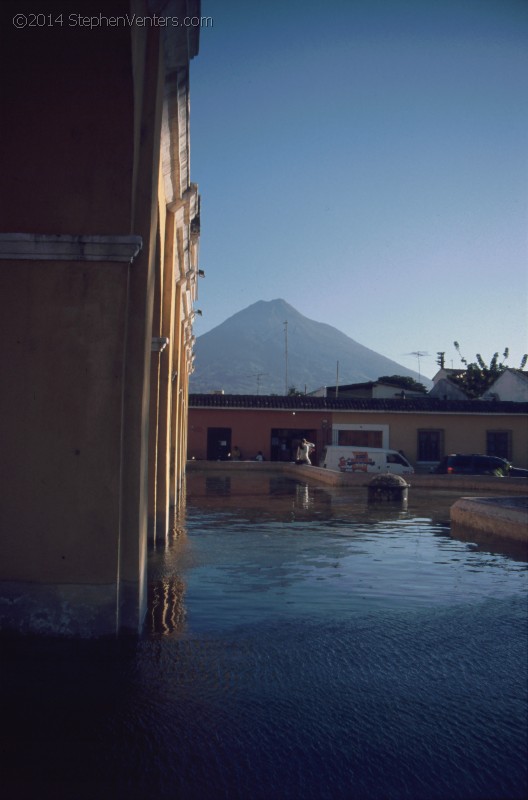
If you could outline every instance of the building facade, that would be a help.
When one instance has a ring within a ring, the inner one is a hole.
[[[0,241],[1,363],[2,477],[0,595],[0,628],[29,632],[90,636],[140,630],[145,613],[147,530],[155,537],[167,533],[170,506],[176,504],[186,455],[188,375],[192,366],[192,317],[198,277],[199,196],[189,174],[189,64],[198,51],[199,27],[156,24],[159,3],[142,0],[113,0],[104,4],[82,0],[72,9],[44,0],[37,16],[29,3],[2,3],[1,12],[4,88]],[[163,13],[198,19],[200,2],[172,0]]]
[[[228,458],[232,448],[238,446],[244,459],[252,459],[260,449],[266,459],[277,461],[294,461],[298,442],[303,436],[315,443],[316,449],[312,461],[317,464],[326,444],[378,447],[402,450],[417,470],[428,471],[447,453],[487,453],[507,458],[520,467],[528,467],[528,403],[466,401],[457,402],[436,400],[428,397],[399,399],[378,399],[219,395],[191,395],[189,399],[189,422],[188,455],[190,459],[218,460]]]

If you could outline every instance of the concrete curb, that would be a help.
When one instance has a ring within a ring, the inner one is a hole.
[[[450,511],[452,535],[464,537],[469,531],[518,542],[528,543],[528,497],[521,497],[512,498],[484,497],[463,497],[454,503]]]

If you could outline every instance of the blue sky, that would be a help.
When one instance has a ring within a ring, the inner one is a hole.
[[[528,106],[525,99],[528,74],[528,4],[523,0],[389,0],[274,1],[202,0],[202,14],[213,17],[213,25],[200,31],[200,53],[191,65],[191,174],[202,195],[200,263],[207,276],[200,283],[195,333],[199,336],[255,301],[283,298],[308,318],[331,324],[360,343],[408,367],[417,369],[416,350],[431,354],[421,359],[421,373],[430,377],[436,372],[436,351],[446,351],[446,366],[461,365],[452,341],[457,340],[469,361],[479,352],[487,359],[508,345],[514,367],[528,348]]]

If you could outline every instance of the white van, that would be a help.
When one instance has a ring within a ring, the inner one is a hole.
[[[332,470],[347,473],[377,473],[410,474],[414,473],[414,469],[403,455],[397,451],[388,449],[348,446],[326,446],[319,466]]]

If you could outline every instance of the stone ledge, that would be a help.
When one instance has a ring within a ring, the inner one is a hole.
[[[477,533],[517,542],[528,543],[528,497],[463,497],[454,503],[450,512],[452,531],[454,536],[472,531]]]
[[[142,248],[142,237],[134,235],[119,236],[81,235],[47,235],[23,233],[0,233],[0,260],[10,260],[67,261],[120,262],[131,263]]]

